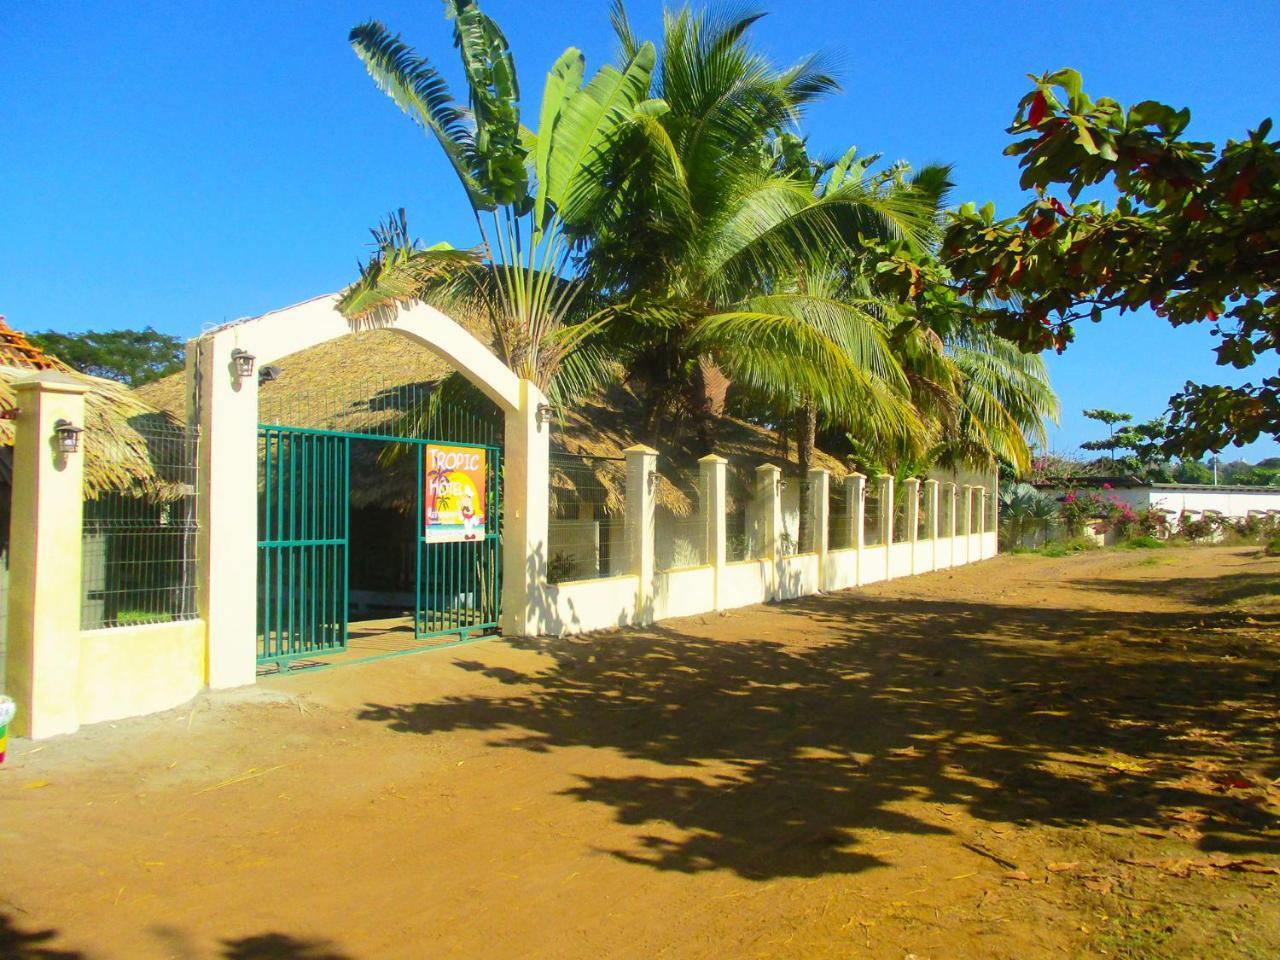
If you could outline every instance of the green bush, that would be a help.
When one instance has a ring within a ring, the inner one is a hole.
[[[1060,557],[1092,550],[1097,548],[1097,543],[1085,537],[1076,537],[1067,540],[1051,543],[1045,546],[1041,552],[1044,557]]]
[[[1144,534],[1138,536],[1132,537],[1122,542],[1120,546],[1130,549],[1150,549],[1163,548],[1166,543],[1149,534]]]
[[[1273,557],[1280,557],[1280,536],[1271,538],[1265,545],[1264,550],[1265,555]]]

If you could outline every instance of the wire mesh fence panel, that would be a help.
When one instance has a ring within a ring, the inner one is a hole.
[[[726,562],[741,562],[762,559],[765,555],[763,508],[757,499],[754,488],[748,488],[737,493],[729,498],[726,508]]]
[[[928,492],[929,488],[921,484],[919,495],[917,518],[917,540],[926,540],[931,538],[930,520],[929,519],[932,506]]]
[[[784,527],[782,539],[783,555],[809,554],[816,552],[816,517],[812,495],[813,481],[805,476],[786,484],[796,490],[796,499],[789,504],[792,510],[784,509]]]
[[[939,497],[939,511],[938,536],[943,538],[951,536],[951,519],[953,514],[954,504],[951,488],[947,485],[943,485],[940,490]]]
[[[632,543],[624,519],[625,459],[554,454],[550,462],[551,486],[551,516],[548,526],[547,581],[553,583],[624,575],[631,572]]]
[[[984,499],[980,491],[976,489],[972,492],[972,502],[969,520],[970,518],[968,533],[975,534],[979,532],[984,501]]]
[[[665,475],[660,482],[674,485],[691,504],[687,513],[678,514],[671,509],[660,506],[657,513],[655,536],[655,559],[658,570],[670,570],[705,566],[708,562],[708,530],[707,519],[701,503],[700,476],[699,471],[683,471],[669,477]]]
[[[82,629],[129,626],[195,618],[195,536],[197,527],[195,493],[195,435],[180,426],[149,426],[135,429],[146,446],[151,475],[144,484],[124,481],[116,488],[84,503],[81,615]],[[108,463],[117,456],[122,466],[132,454],[121,443],[117,451],[110,440],[102,447]]]
[[[893,530],[893,542],[897,543],[906,541],[910,538],[907,523],[907,517],[908,489],[905,484],[895,486],[892,520]]]
[[[845,549],[854,546],[851,523],[853,512],[847,484],[833,482],[830,487],[828,498],[828,549]]]
[[[864,546],[874,546],[882,544],[882,499],[880,485],[877,483],[867,488],[864,499]]]

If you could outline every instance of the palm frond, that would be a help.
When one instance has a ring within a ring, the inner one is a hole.
[[[352,29],[348,40],[375,83],[409,116],[437,139],[463,185],[474,208],[480,210],[492,209],[493,201],[473,174],[477,155],[473,131],[467,121],[467,112],[453,100],[445,80],[426,58],[418,55],[396,35],[391,34],[380,22],[371,20]]]

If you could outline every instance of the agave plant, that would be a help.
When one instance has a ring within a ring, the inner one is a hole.
[[[1004,484],[998,495],[1001,532],[1004,536],[1006,548],[1024,546],[1038,536],[1047,540],[1050,523],[1059,518],[1060,509],[1056,500],[1027,483]]]
[[[619,149],[631,127],[649,123],[666,109],[663,103],[647,96],[656,53],[652,44],[640,44],[620,67],[604,66],[585,82],[585,57],[570,47],[546,76],[537,132],[521,126],[517,72],[510,48],[498,25],[471,0],[448,0],[447,7],[468,88],[467,104],[456,102],[435,66],[374,20],[352,29],[350,43],[378,86],[440,143],[468,198],[483,243],[477,252],[423,246],[411,241],[402,217],[375,231],[377,250],[338,305],[349,318],[362,319],[400,304],[426,299],[446,307],[461,302],[482,308],[490,318],[501,357],[514,372],[553,395],[587,389],[610,368],[604,351],[579,349],[609,318],[608,306],[583,282],[574,251],[584,244],[601,207],[611,202],[608,178],[619,166]]]

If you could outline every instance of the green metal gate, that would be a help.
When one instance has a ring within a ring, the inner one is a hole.
[[[348,633],[350,468],[351,440],[362,439],[396,443],[414,448],[417,463],[416,518],[416,557],[414,631],[417,640],[453,636],[459,639],[497,632],[501,591],[501,450],[496,444],[473,444],[261,424],[259,428],[260,483],[258,561],[258,662],[283,666],[291,660],[341,652],[347,648]],[[427,447],[435,442],[484,452],[486,465],[484,534],[468,540],[433,542],[426,536],[424,498]]]
[[[344,650],[347,643],[348,547],[350,439],[343,435],[276,426],[259,426],[261,477],[259,504],[258,581],[258,662],[283,664],[294,658]]]

